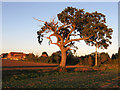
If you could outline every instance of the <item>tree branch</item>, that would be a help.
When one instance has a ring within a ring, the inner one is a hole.
[[[75,25],[73,25],[73,28],[70,27],[71,30],[69,34],[68,34],[66,39],[65,42],[67,42],[69,38],[71,33],[75,30]]]
[[[37,20],[38,21],[46,23],[45,22],[45,21],[40,20],[33,17],[33,19]]]
[[[72,50],[69,46],[68,48],[67,46],[66,51],[68,50]]]
[[[51,44],[54,44],[60,47],[58,39],[58,36],[56,34],[52,34],[48,37],[46,38],[49,39]],[[57,39],[57,43],[53,43],[50,37],[52,36],[55,36]]]
[[[91,36],[84,38],[72,39],[65,42],[64,45],[65,45],[70,42],[74,41],[85,40],[89,39],[92,35]]]

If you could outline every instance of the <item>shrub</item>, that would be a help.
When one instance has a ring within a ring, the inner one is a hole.
[[[110,58],[108,54],[109,53],[101,53],[100,56],[101,64],[107,63],[108,62]]]
[[[50,61],[51,63],[55,63],[59,64],[60,63],[61,57],[59,51],[54,53],[50,56]]]
[[[38,62],[38,56],[36,54],[36,56],[33,54],[28,54],[24,60],[26,61],[37,62]]]
[[[66,64],[69,65],[75,65],[79,63],[79,58],[74,56],[71,54],[70,53],[67,57]]]
[[[50,62],[50,58],[48,57],[39,57],[38,62],[49,63]]]

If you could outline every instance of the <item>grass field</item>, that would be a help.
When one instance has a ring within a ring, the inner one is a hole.
[[[78,71],[58,72],[56,71],[42,72],[42,69],[22,70],[3,70],[2,85],[3,88],[120,88],[119,80],[120,78],[120,73],[118,73],[118,69],[114,68],[110,68],[103,71],[88,71],[84,72]]]

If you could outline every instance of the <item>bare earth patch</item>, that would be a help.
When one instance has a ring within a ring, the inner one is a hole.
[[[2,70],[25,70],[38,69],[53,69],[53,70],[57,68],[58,64],[49,64],[45,63],[33,62],[20,61],[14,60],[2,60]],[[65,67],[68,68],[72,68],[79,67],[83,67],[85,66],[73,65],[69,65]]]
[[[25,70],[38,69],[55,69],[57,65],[58,64],[53,64],[41,63],[29,62],[23,61],[9,60],[2,60],[2,70]]]

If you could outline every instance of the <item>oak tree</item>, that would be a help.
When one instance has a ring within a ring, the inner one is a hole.
[[[57,15],[59,21],[56,22],[54,19],[49,22],[45,21],[43,21],[36,19],[37,20],[43,22],[44,24],[41,28],[37,33],[38,35],[38,40],[40,44],[41,44],[44,38],[50,39],[49,40],[49,44],[54,44],[58,46],[60,48],[62,56],[61,58],[60,67],[64,68],[66,65],[66,51],[71,49],[75,51],[77,49],[78,49],[76,45],[75,47],[75,42],[78,41],[83,40],[89,45],[95,45],[95,42],[97,42],[97,40],[102,40],[97,43],[98,44],[100,44],[101,47],[105,46],[106,48],[108,45],[108,44],[104,42],[109,42],[109,40],[104,38],[104,36],[111,38],[110,34],[111,36],[112,29],[108,29],[106,25],[104,24],[105,22],[105,15],[104,15],[100,13],[95,12],[91,13],[85,12],[84,9],[78,9],[71,7],[66,7],[62,12]],[[51,37],[53,37],[53,36],[57,39],[56,43]],[[99,43],[100,42],[101,42],[103,43]]]

